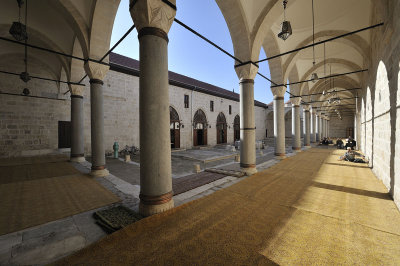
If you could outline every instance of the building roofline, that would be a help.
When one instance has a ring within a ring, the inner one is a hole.
[[[240,94],[233,92],[227,90],[186,76],[170,71],[169,72],[169,84],[172,85],[192,90],[219,97],[239,102],[240,100]],[[114,53],[110,53],[110,58],[109,62],[111,70],[135,76],[140,76],[139,61],[119,54]],[[255,106],[265,108],[269,106],[261,102],[255,100],[254,102]]]

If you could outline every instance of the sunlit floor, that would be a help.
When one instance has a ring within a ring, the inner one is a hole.
[[[161,263],[166,264],[241,264],[245,265],[272,264],[400,264],[400,213],[387,193],[385,188],[366,165],[339,161],[337,157],[345,151],[313,148],[281,162],[232,186],[164,213],[144,219],[111,235],[67,258],[58,263],[73,264],[125,264],[152,265]]]

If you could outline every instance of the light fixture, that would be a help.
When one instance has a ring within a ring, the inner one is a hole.
[[[19,21],[17,22],[13,22],[11,27],[10,28],[9,33],[18,41],[23,41],[27,40],[28,36],[27,37],[26,25],[25,25],[20,22],[21,20],[21,8],[24,3],[22,0],[17,0],[19,9]]]
[[[314,0],[312,0],[312,12],[313,34],[313,67],[315,67],[315,31],[314,14],[314,4],[313,6]],[[314,72],[313,74],[312,72],[311,79],[314,84],[318,79],[318,76],[316,72]]]
[[[289,21],[286,21],[286,12],[285,14],[286,6],[288,1],[287,0],[283,0],[284,14],[284,19],[281,25],[281,30],[279,34],[278,33],[278,37],[285,41],[292,33],[292,30],[291,25]]]

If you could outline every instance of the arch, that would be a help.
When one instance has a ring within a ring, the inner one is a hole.
[[[171,148],[180,148],[180,128],[181,126],[179,116],[176,110],[171,106],[169,107],[170,117],[170,136]]]
[[[239,141],[240,139],[240,116],[237,114],[234,119],[233,125],[234,131],[234,141]]]
[[[94,9],[92,18],[91,27],[89,46],[90,48],[89,53],[91,58],[95,59],[99,59],[109,50],[113,26],[120,1],[121,0],[97,0]],[[108,62],[109,58],[108,57],[103,61]]]
[[[227,125],[225,115],[222,113],[224,112],[220,112],[217,117],[216,127],[217,133],[217,144],[220,144],[227,143]]]
[[[321,68],[323,69],[325,63],[326,64],[335,64],[343,66],[349,69],[349,71],[353,71],[360,70],[361,68],[362,67],[350,61],[344,59],[336,58],[330,58],[323,61],[317,63],[306,72],[305,73],[300,80],[306,80],[310,78],[311,74]],[[309,83],[302,83],[301,86],[300,92],[302,95],[304,88],[304,87]],[[358,80],[361,80],[361,73],[355,76],[358,76]],[[313,85],[311,89],[314,87]]]
[[[373,117],[374,115],[373,126],[373,166],[374,164],[373,170],[378,178],[382,179],[382,181],[387,188],[390,189],[390,166],[391,148],[390,144],[391,134],[391,126],[390,122],[391,118],[390,109],[390,99],[389,82],[386,67],[384,63],[380,61],[377,71],[376,78]]]
[[[332,41],[333,43],[336,42],[342,43],[349,46],[351,50],[352,49],[359,53],[362,58],[368,58],[369,54],[369,46],[367,42],[360,36],[354,34],[349,36]],[[287,78],[288,74],[297,62],[300,55],[301,51],[299,51],[289,55],[283,66],[284,78]],[[344,34],[349,33],[349,31],[339,30],[326,30],[315,33],[315,38],[318,39],[330,38],[336,36]],[[296,48],[299,48],[308,45],[312,42],[312,36],[310,36],[298,44]]]
[[[361,109],[360,113],[361,127],[361,132],[360,145],[361,149],[365,154],[365,139],[366,135],[365,131],[366,127],[365,122],[366,122],[365,111],[365,102],[364,98],[365,97],[361,98]]]
[[[366,128],[365,133],[366,131],[365,148],[365,153],[370,162],[372,158],[372,107],[371,92],[370,87],[367,87],[366,96],[365,108],[366,118],[366,123],[365,121]]]
[[[208,124],[207,123],[207,119],[205,113],[200,109],[199,109],[195,112],[193,120],[193,146],[207,145],[207,128]]]

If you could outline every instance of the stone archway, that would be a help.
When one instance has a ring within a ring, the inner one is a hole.
[[[196,111],[196,112],[193,119],[193,146],[207,145],[207,121],[205,113],[200,109]]]
[[[233,127],[234,129],[234,141],[240,141],[240,116],[238,115],[236,115],[234,119]]]
[[[385,186],[390,190],[390,166],[391,150],[390,146],[391,134],[391,126],[390,122],[391,118],[390,111],[390,99],[389,82],[385,65],[382,61],[379,64],[377,71],[376,79],[373,115],[374,118],[373,123],[373,151],[372,155],[373,161],[373,170],[377,176],[381,179]]]
[[[171,145],[171,149],[178,148],[180,148],[180,121],[179,116],[177,112],[174,108],[170,106],[169,108],[170,112],[170,135]]]
[[[227,125],[225,116],[222,112],[218,114],[216,126],[217,134],[217,144],[220,144],[227,143]]]

